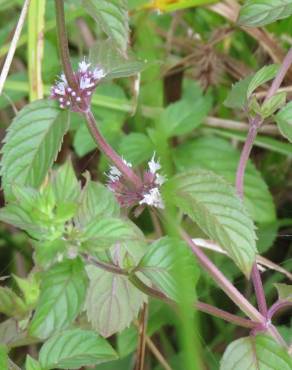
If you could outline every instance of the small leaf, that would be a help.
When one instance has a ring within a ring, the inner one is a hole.
[[[126,328],[137,315],[145,299],[142,293],[128,281],[127,277],[104,271],[93,266],[87,266],[87,270],[90,282],[85,305],[87,316],[93,327],[100,334],[105,337],[108,337],[115,333],[119,332]]]
[[[137,226],[130,221],[117,218],[104,217],[102,218],[97,217],[90,222],[82,229],[81,233],[82,249],[88,249],[92,251],[102,250],[106,248],[109,248],[115,244],[134,242],[137,242],[144,239],[141,233]]]
[[[248,86],[247,93],[247,97],[248,99],[251,95],[258,87],[271,80],[275,77],[279,69],[279,65],[274,64],[270,64],[272,65],[265,66],[255,73]]]
[[[281,283],[277,283],[275,284],[274,284],[278,292],[279,300],[282,300],[292,302],[292,285],[285,284]]]
[[[238,24],[245,26],[254,27],[258,27],[263,26],[288,17],[292,14],[292,0],[247,0],[241,8],[238,21]]]
[[[286,138],[291,142],[292,142],[292,102],[290,102],[278,112],[275,117],[278,127],[282,135]]]
[[[65,164],[64,164],[55,171],[53,172],[51,181],[55,198],[57,204],[62,203],[75,202],[79,195],[81,190],[80,185],[76,177],[72,164],[71,160],[67,160]]]
[[[254,225],[241,201],[235,193],[235,189],[222,178],[211,172],[198,169],[179,174],[165,184],[165,194],[169,202],[177,206],[193,220],[210,238],[218,243],[228,254],[234,261],[244,274],[249,277],[256,255],[256,246],[255,242],[256,238]]]
[[[0,287],[0,312],[8,316],[21,318],[22,317],[27,313],[27,309],[25,304],[19,296],[10,289],[6,287]]]
[[[267,118],[276,112],[276,111],[284,106],[286,102],[286,98],[287,94],[285,92],[281,92],[273,96],[265,102],[263,104],[261,107],[261,116],[265,119]]]
[[[121,140],[119,148],[119,153],[129,162],[134,166],[138,166],[139,165],[150,158],[153,154],[154,150],[154,146],[152,142],[149,137],[144,134],[138,133],[131,133],[128,135],[124,136]]]
[[[41,366],[39,362],[31,357],[32,356],[27,355],[25,365],[25,370],[44,370]]]
[[[247,103],[247,93],[248,87],[253,77],[254,76],[250,75],[245,78],[240,80],[233,85],[224,103],[225,106],[235,109],[235,108],[240,109],[244,108]]]
[[[69,260],[54,266],[44,274],[41,285],[41,294],[30,327],[29,331],[32,336],[44,339],[48,337],[55,332],[65,328],[75,320],[81,309],[84,301],[87,284],[87,280],[83,265],[79,259],[74,260]]]
[[[13,277],[17,284],[25,300],[25,303],[30,307],[34,307],[35,303],[36,303],[39,296],[39,283],[37,279],[35,274],[31,274],[28,278],[21,278],[15,275],[13,275]]]
[[[69,125],[69,116],[67,111],[61,111],[53,101],[39,100],[28,105],[19,112],[14,119],[7,132],[2,150],[3,155],[1,165],[2,182],[7,196],[10,192],[10,185],[14,183],[21,185],[27,185],[35,188],[40,186],[48,172],[54,161],[60,148],[64,135],[68,129]]]
[[[182,241],[175,239],[166,237],[156,241],[149,246],[145,254],[138,265],[137,270],[140,271],[156,285],[159,288],[167,294],[172,299],[177,300],[179,286],[176,277],[176,272],[178,260],[180,260],[180,265],[183,266],[186,274],[194,289],[198,274],[195,265],[194,259],[189,249]],[[193,291],[193,301],[194,299],[194,295],[195,291]]]
[[[122,54],[126,55],[129,39],[128,11],[127,6],[127,0],[82,0],[85,8],[89,14],[109,37],[111,38],[111,40],[122,53]]]
[[[82,190],[79,202],[80,204],[75,220],[78,225],[83,226],[87,224],[94,219],[105,217],[115,217],[119,216],[119,206],[112,192],[100,183],[94,182],[88,178],[86,184]]]
[[[194,102],[191,102],[186,100],[182,100],[175,103],[171,104],[165,109],[160,118],[158,124],[158,128],[163,131],[166,135],[168,137],[179,135],[183,135],[191,131],[197,127],[201,124],[203,120],[207,115],[210,107],[209,100],[203,97]]]
[[[79,369],[80,367],[87,366],[96,365],[100,363],[113,360],[117,358],[117,354],[106,340],[102,338],[92,331],[77,329],[71,329],[73,330],[68,330],[55,335],[45,342],[40,351],[39,359],[42,367],[46,369],[53,369],[57,368],[62,369]]]
[[[280,370],[292,370],[292,360],[285,348],[282,347],[269,336],[261,335],[257,336],[252,336],[239,339],[231,343],[226,350],[221,361],[220,370],[257,370],[261,369]]]

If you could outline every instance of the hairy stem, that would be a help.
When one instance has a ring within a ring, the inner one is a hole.
[[[258,131],[264,120],[260,116],[256,116],[253,120],[251,120],[247,138],[243,147],[241,154],[236,176],[236,188],[239,196],[243,199],[244,193],[244,176],[247,163]],[[255,262],[252,271],[252,279],[258,304],[259,309],[261,314],[267,319],[267,313],[268,315],[266,300],[264,290],[260,273]],[[292,63],[292,49],[291,47],[283,61],[278,73],[266,95],[264,102],[267,102],[277,91],[281,85],[286,74],[290,67]]]

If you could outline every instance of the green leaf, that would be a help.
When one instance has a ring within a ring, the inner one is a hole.
[[[290,102],[278,112],[275,117],[278,127],[282,135],[286,138],[291,142],[292,142],[292,102]]]
[[[7,132],[2,150],[3,155],[1,163],[1,170],[3,185],[7,196],[10,192],[10,185],[14,183],[21,185],[28,185],[34,187],[39,187],[43,181],[54,161],[60,148],[63,137],[69,126],[69,116],[67,111],[61,111],[53,101],[40,100],[28,105],[19,112],[14,119]]]
[[[292,14],[292,0],[247,0],[241,8],[238,21],[238,24],[245,26],[254,27],[258,27],[263,26],[288,17]]]
[[[282,300],[292,302],[292,285],[285,284],[281,283],[277,283],[275,284],[274,284],[278,292],[279,300]]]
[[[238,165],[240,154],[227,140],[210,136],[206,136],[181,145],[173,152],[173,159],[179,171],[183,171],[187,169],[198,168],[209,170],[214,172],[222,176],[231,184],[235,184],[236,170]],[[262,223],[270,223],[275,221],[276,217],[276,212],[272,196],[264,180],[251,161],[248,161],[244,181],[244,204],[255,222]]]
[[[55,198],[57,204],[62,203],[75,202],[79,195],[81,190],[80,185],[76,177],[74,169],[71,160],[67,160],[65,164],[64,164],[55,171],[53,172],[51,180],[54,194]]]
[[[273,64],[265,66],[255,73],[248,86],[247,93],[247,97],[248,99],[251,95],[258,87],[271,80],[275,77],[279,69],[279,65]]]
[[[281,92],[273,96],[265,102],[263,104],[261,107],[261,116],[265,119],[267,118],[276,112],[276,111],[284,106],[286,102],[286,98],[287,94],[285,92]]]
[[[292,360],[285,348],[282,347],[269,336],[261,335],[257,336],[252,336],[239,339],[231,343],[226,350],[221,361],[220,370],[260,370],[268,369],[271,370],[292,370]]]
[[[118,204],[113,193],[108,189],[100,183],[94,182],[87,178],[87,182],[82,191],[79,202],[80,204],[75,220],[76,223],[80,226],[85,226],[94,219],[105,217],[118,217],[120,212]]]
[[[10,289],[6,287],[0,287],[0,312],[8,316],[21,318],[22,317],[27,313],[27,309],[25,304],[21,298],[15,293]]]
[[[149,137],[144,134],[138,133],[131,133],[128,135],[124,136],[121,140],[119,148],[119,153],[129,162],[134,166],[138,166],[139,165],[150,158],[154,151],[154,146],[152,142]]]
[[[247,103],[247,93],[248,87],[253,77],[252,75],[251,75],[241,80],[240,80],[233,85],[225,101],[224,100],[224,105],[230,108],[237,109],[242,109]]]
[[[70,261],[69,260],[54,266],[44,274],[41,285],[41,294],[30,327],[29,331],[31,335],[40,338],[45,339],[55,332],[65,328],[75,320],[81,309],[84,302],[87,284],[86,274],[84,270],[82,262],[78,259]]]
[[[165,109],[160,118],[158,124],[158,128],[164,132],[167,137],[179,135],[183,135],[191,131],[200,125],[208,113],[210,106],[209,100],[203,97],[194,102],[191,102],[187,100],[182,100],[175,103],[171,104]]]
[[[85,305],[87,316],[93,327],[98,333],[105,337],[108,337],[115,333],[119,332],[126,328],[137,315],[145,299],[144,295],[128,281],[127,277],[104,271],[93,266],[87,266],[87,270],[90,282]]]
[[[31,357],[32,356],[27,355],[25,365],[25,370],[43,370],[43,369],[38,361],[37,361]]]
[[[197,169],[179,174],[174,177],[165,185],[167,200],[178,207],[192,219],[210,238],[218,243],[228,254],[246,276],[249,276],[256,256],[256,237],[253,223],[242,203],[236,194],[234,188],[230,185],[221,177],[213,173],[203,170]]]
[[[198,273],[196,269],[194,258],[188,247],[184,243],[179,240],[167,237],[165,237],[156,241],[147,247],[147,251],[139,263],[137,271],[140,271],[148,278],[159,288],[171,298],[177,301],[179,285],[176,277],[177,268],[179,260],[181,266],[184,266],[184,272],[194,288],[198,277]],[[193,301],[194,299],[194,295],[195,291],[193,291]]]
[[[48,369],[53,369],[57,368],[62,369],[78,369],[84,366],[89,366],[116,359],[117,358],[117,354],[106,340],[102,338],[92,331],[77,329],[71,329],[73,330],[68,330],[55,335],[45,342],[40,351],[39,359],[42,367]]]
[[[82,242],[82,248],[94,251],[102,250],[106,248],[109,248],[115,244],[126,243],[143,241],[144,239],[142,234],[138,227],[130,221],[117,218],[107,217],[102,218],[98,217],[89,222],[82,230],[80,239]]]
[[[114,46],[110,39],[105,41],[99,40],[90,50],[90,54],[89,61],[94,65],[100,65],[106,73],[105,79],[109,80],[112,79],[127,77],[135,75],[141,72],[150,65],[148,62],[140,60],[137,60],[135,56],[131,53],[126,58],[119,53]]]
[[[32,274],[27,278],[21,278],[15,275],[13,275],[13,277],[24,298],[25,302],[29,307],[33,307],[36,303],[39,296],[40,291],[39,288],[39,283],[36,277],[36,274]]]
[[[128,11],[127,6],[127,0],[83,0],[83,4],[88,13],[93,17],[96,22],[102,29],[111,39],[111,40],[122,53],[122,54],[126,55],[129,39]]]
[[[0,366],[1,370],[8,370],[8,351],[7,347],[1,344],[0,345]]]

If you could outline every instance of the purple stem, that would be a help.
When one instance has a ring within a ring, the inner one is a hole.
[[[270,308],[268,312],[268,318],[271,320],[276,313],[280,310],[285,309],[291,307],[292,307],[292,302],[286,301],[282,301],[278,300],[280,301],[275,302]]]
[[[241,199],[243,199],[244,193],[244,177],[246,166],[254,143],[259,127],[263,124],[263,119],[259,116],[257,116],[251,120],[247,138],[243,147],[241,154],[240,160],[238,166],[236,177],[236,186],[237,192]],[[268,315],[266,300],[262,280],[257,266],[255,262],[252,271],[252,279],[258,304],[259,309],[261,314],[267,319],[267,313]],[[265,98],[264,102],[267,102],[277,91],[281,85],[286,74],[292,63],[292,49],[291,47],[283,61],[279,71],[272,84]]]

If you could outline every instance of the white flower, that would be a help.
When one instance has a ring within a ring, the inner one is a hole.
[[[66,77],[64,73],[63,72],[60,76],[60,78],[61,82],[67,85],[68,84],[67,81]]]
[[[93,71],[93,78],[96,79],[100,79],[104,77],[105,77],[106,74],[105,73],[103,69],[98,67],[96,67]]]
[[[164,207],[163,201],[159,190],[156,186],[155,188],[150,189],[148,193],[143,194],[143,198],[139,203],[140,205],[145,204],[149,205],[154,207],[163,209]]]
[[[67,255],[68,259],[75,259],[78,255],[78,251],[76,247],[75,246],[71,246],[68,248]]]
[[[118,181],[122,175],[122,174],[117,167],[113,166],[110,166],[109,173],[105,175],[109,178],[109,180],[112,182]]]
[[[93,83],[92,83],[90,78],[83,76],[82,76],[80,80],[80,89],[82,90],[87,89],[95,86],[94,85]]]
[[[86,73],[88,70],[91,64],[90,63],[86,63],[85,58],[84,59],[84,60],[78,64],[79,66],[79,71],[82,73]]]
[[[165,183],[166,180],[166,176],[156,173],[155,181],[154,181],[156,185],[160,186]]]
[[[155,158],[155,153],[154,153],[151,159],[148,163],[148,166],[151,173],[154,174],[159,170],[161,169],[161,166],[158,160],[156,163]]]

